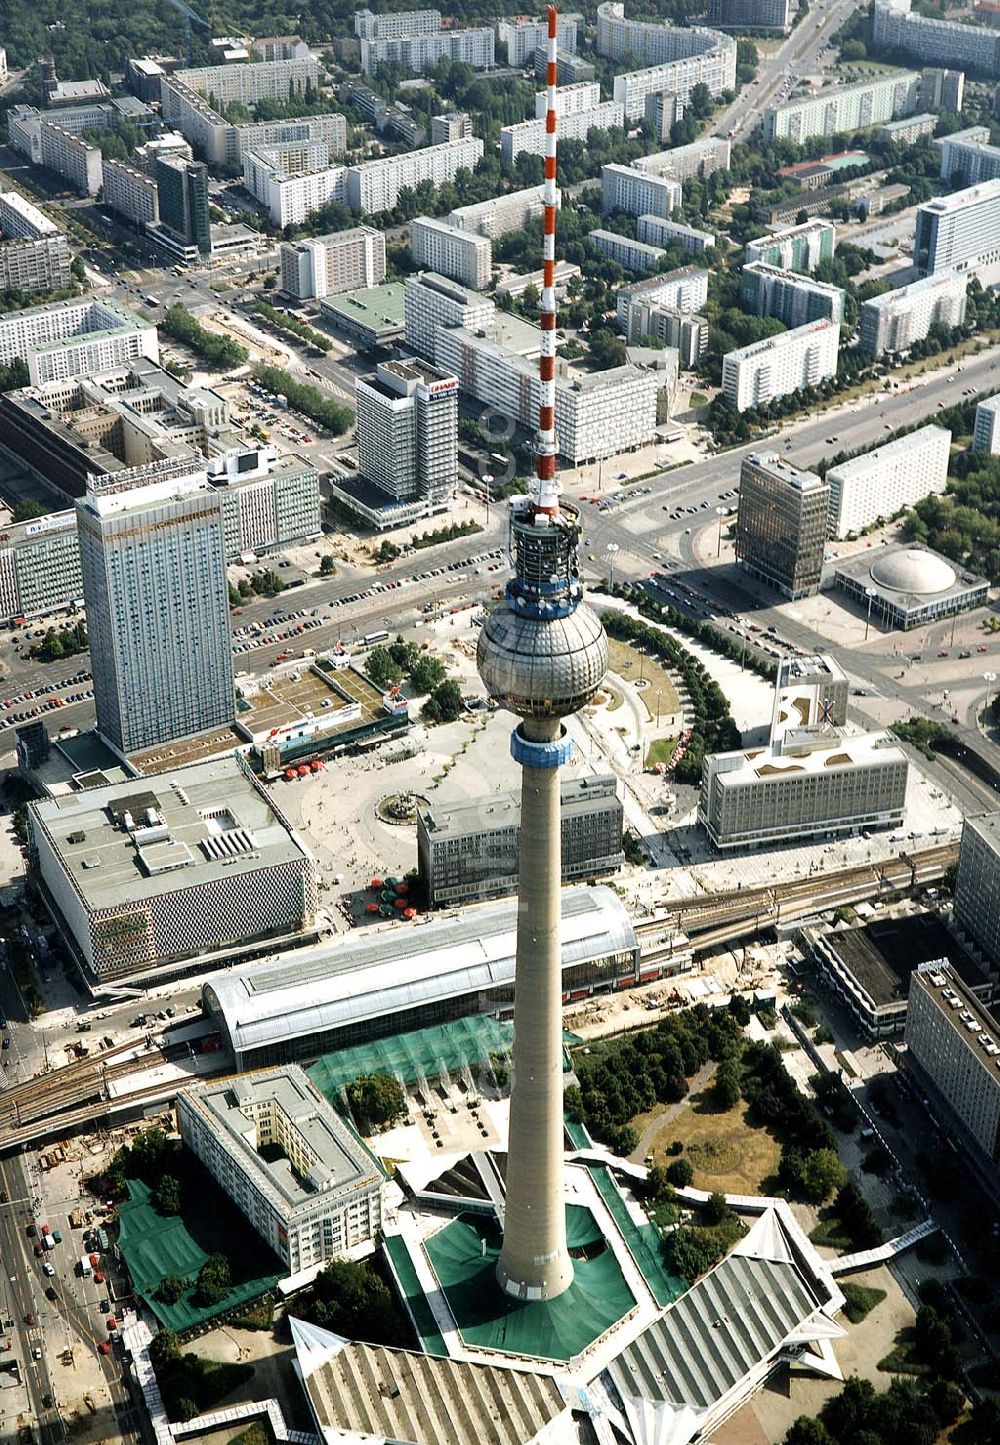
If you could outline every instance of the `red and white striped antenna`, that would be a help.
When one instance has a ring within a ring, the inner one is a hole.
[[[559,206],[559,193],[556,176],[557,158],[557,49],[558,45],[557,8],[548,5],[547,68],[546,142],[544,162],[543,281],[541,304],[540,406],[536,454],[536,492],[533,511],[553,517],[558,517],[560,486],[556,472],[555,393],[556,341],[555,252],[556,217]]]

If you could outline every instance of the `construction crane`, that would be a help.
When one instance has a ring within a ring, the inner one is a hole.
[[[209,23],[182,0],[168,0],[169,4],[184,17],[184,33],[188,64],[190,65],[192,57],[191,36],[192,22],[207,31],[210,29]]]

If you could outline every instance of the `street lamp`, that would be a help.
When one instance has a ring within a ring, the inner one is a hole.
[[[721,547],[723,524],[723,519],[727,514],[727,508],[718,505],[715,510],[719,520],[718,529],[717,558],[721,557]]]
[[[985,709],[986,713],[989,714],[990,702],[990,689],[997,679],[997,673],[988,671],[983,674],[984,680],[987,685],[987,689]]]
[[[871,616],[872,604],[877,594],[875,588],[867,587],[865,593],[868,600],[865,632],[864,637],[865,642],[868,640]]]
[[[614,586],[614,570],[615,558],[620,549],[618,544],[612,542],[608,544],[606,550],[609,566],[609,590],[613,592]]]
[[[482,479],[485,487],[485,521],[488,529],[489,522],[491,495],[491,486],[494,479],[492,475],[488,472],[484,474]]]

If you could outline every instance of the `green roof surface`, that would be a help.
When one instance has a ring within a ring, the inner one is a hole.
[[[342,1106],[341,1092],[345,1085],[365,1074],[385,1073],[408,1085],[421,1079],[437,1079],[443,1072],[459,1074],[463,1066],[474,1068],[486,1062],[492,1053],[507,1055],[512,1049],[513,1025],[485,1016],[471,1016],[450,1023],[396,1035],[322,1055],[306,1072],[313,1083],[331,1104]]]
[[[663,1246],[658,1228],[654,1224],[639,1225],[635,1223],[607,1166],[590,1164],[591,1172],[596,1186],[614,1219],[635,1262],[659,1306],[664,1307],[672,1303],[689,1289],[688,1282],[682,1277],[673,1275],[667,1270],[663,1258]]]
[[[423,1351],[428,1354],[440,1357],[448,1357],[447,1345],[438,1328],[434,1314],[426,1295],[420,1284],[415,1266],[411,1258],[406,1240],[401,1235],[391,1235],[384,1238],[384,1250]]]

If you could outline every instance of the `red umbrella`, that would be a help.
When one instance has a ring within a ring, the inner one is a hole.
[[[407,907],[405,899],[397,898],[393,905],[395,909],[401,911]]]
[[[303,777],[307,775],[310,771],[308,765],[303,764],[298,767],[298,773],[299,777]]]
[[[404,882],[401,882],[396,885],[395,891],[398,897],[406,897],[409,892],[409,885]]]
[[[313,760],[310,765],[310,769],[313,773],[317,772],[321,769],[322,765],[319,760]]]
[[[403,918],[408,921],[413,919],[417,915],[417,910],[411,907],[407,907],[403,912]]]
[[[377,914],[379,911],[379,904],[371,902],[365,905],[365,912],[369,914]]]
[[[372,877],[370,881],[370,888],[374,891],[381,891],[384,886],[384,880],[379,877]]]
[[[291,781],[294,780],[296,775],[293,769],[287,768],[284,773],[284,776],[287,781]]]

